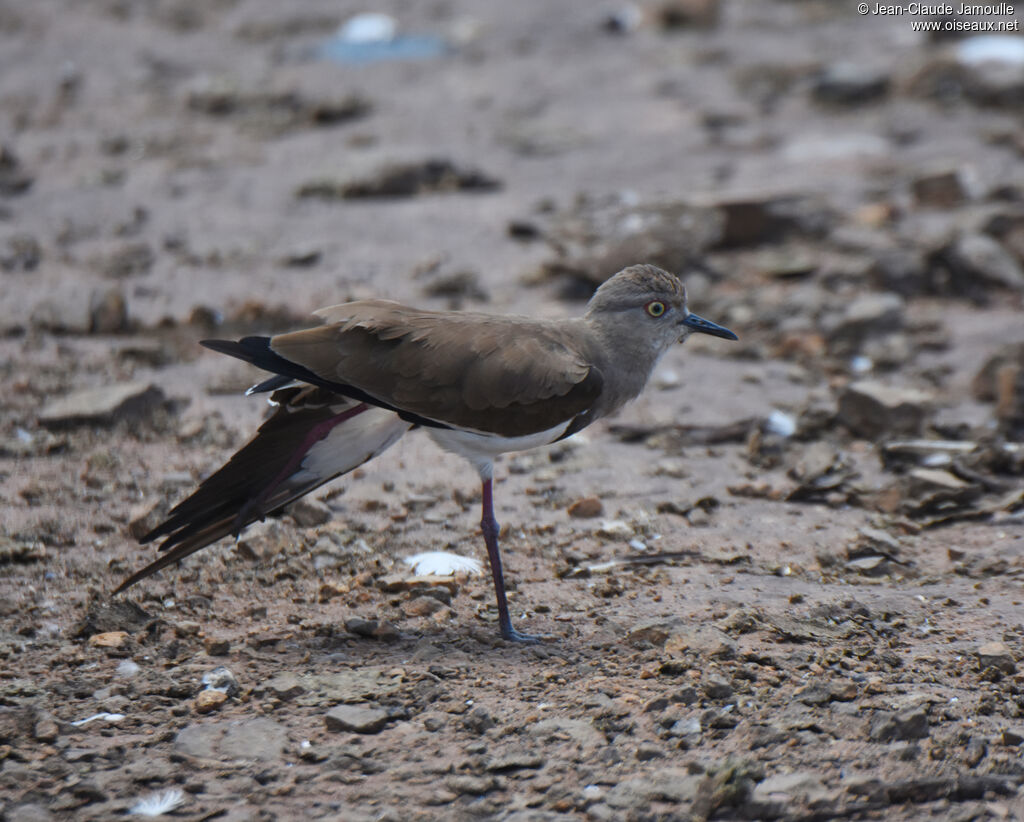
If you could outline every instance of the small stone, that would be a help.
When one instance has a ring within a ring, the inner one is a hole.
[[[1014,674],[1017,670],[1015,659],[1008,647],[1001,642],[993,641],[981,645],[976,652],[981,669],[993,667],[1007,674]]]
[[[141,503],[133,507],[129,513],[128,532],[133,539],[138,540],[155,528],[159,523],[165,510],[163,501],[159,500]]]
[[[325,716],[325,723],[328,731],[337,732],[351,732],[363,734],[375,734],[380,732],[390,720],[390,716],[387,711],[379,708],[369,708],[352,705],[340,705],[330,710]]]
[[[440,600],[432,596],[423,595],[402,603],[401,609],[407,617],[422,617],[429,616],[437,612],[446,607]]]
[[[711,699],[727,699],[733,695],[734,689],[730,681],[726,678],[718,674],[710,674],[702,681],[702,688],[707,697]]]
[[[209,713],[220,708],[228,699],[227,693],[217,690],[206,689],[200,692],[194,700],[193,707],[196,713],[203,714]]]
[[[47,428],[56,429],[84,425],[108,425],[125,420],[136,420],[148,415],[158,406],[165,403],[165,395],[158,386],[142,382],[127,382],[99,388],[76,391],[54,400],[45,406],[38,418],[40,424]]]
[[[630,539],[634,534],[634,530],[629,524],[622,520],[604,520],[595,531],[596,535],[608,539]]]
[[[204,674],[201,681],[206,688],[223,692],[229,696],[235,696],[241,691],[238,681],[232,672],[226,667],[220,666]]]
[[[929,728],[925,706],[915,706],[895,713],[887,712],[881,712],[875,716],[871,723],[869,735],[871,741],[879,742],[902,741],[928,738]]]
[[[53,742],[59,737],[59,728],[56,722],[51,718],[43,718],[36,722],[33,732],[34,737],[38,742],[49,743]]]
[[[1019,747],[1024,741],[1024,731],[1008,729],[1004,729],[1000,735],[1000,743],[1007,746],[1014,747]]]
[[[653,743],[643,742],[637,747],[635,755],[638,761],[645,762],[665,757],[665,753],[662,749]]]
[[[107,277],[120,279],[138,276],[148,273],[155,260],[155,256],[150,246],[144,242],[131,242],[123,245],[104,257],[95,261],[100,273]]]
[[[825,104],[849,106],[872,102],[881,98],[888,92],[889,78],[886,73],[869,67],[847,62],[838,62],[826,67],[813,82],[812,95],[817,102]]]
[[[950,274],[950,287],[953,292],[977,299],[984,294],[985,290],[992,287],[1010,289],[1017,292],[1024,292],[1024,267],[995,239],[985,234],[972,233],[963,235],[940,253],[938,259],[944,263]]]
[[[537,752],[523,749],[515,749],[495,756],[488,761],[486,769],[492,772],[507,772],[521,770],[531,770],[543,768],[546,761],[544,757]]]
[[[896,294],[888,293],[870,293],[858,296],[848,303],[841,314],[824,322],[825,329],[830,352],[840,356],[849,356],[859,350],[866,342],[875,340],[881,336],[901,330],[904,325],[904,300]]]
[[[604,507],[601,500],[597,497],[592,496],[576,500],[568,507],[567,511],[570,517],[578,518],[582,519],[587,518],[594,518],[603,515],[604,511]]]
[[[124,631],[111,631],[92,635],[88,640],[89,644],[94,647],[113,648],[119,648],[127,641],[129,634]]]
[[[656,20],[665,29],[687,28],[711,28],[717,25],[719,19],[721,4],[720,0],[664,0],[656,7]]]
[[[497,785],[496,780],[492,777],[465,775],[456,775],[448,778],[445,783],[449,790],[459,795],[483,796],[493,790]]]
[[[958,494],[972,488],[971,484],[963,480],[947,470],[932,468],[917,468],[908,473],[908,491],[913,496],[921,496],[939,493],[948,494]]]
[[[855,434],[870,439],[874,439],[884,435],[905,434],[919,434],[930,410],[932,399],[928,394],[914,389],[887,386],[876,381],[865,380],[850,384],[839,396],[837,419]]]
[[[322,525],[330,521],[333,515],[329,507],[318,500],[303,498],[293,504],[286,510],[300,528],[310,528]]]
[[[911,188],[918,206],[947,209],[961,205],[967,200],[968,196],[964,183],[957,168],[921,175],[912,181]]]
[[[486,709],[481,706],[476,706],[464,716],[462,723],[465,728],[477,734],[482,734],[491,728],[495,727],[496,723],[493,717]]]
[[[278,674],[263,685],[266,690],[275,695],[278,699],[285,700],[291,700],[305,693],[307,689],[300,681],[299,677],[290,671]]]
[[[128,327],[128,318],[127,303],[123,293],[120,288],[110,288],[99,291],[94,291],[90,297],[89,310],[89,332],[95,334],[113,334],[125,331]]]
[[[322,252],[319,248],[311,246],[302,246],[290,250],[283,255],[280,260],[280,264],[287,267],[302,268],[313,266],[320,262],[322,256]]]
[[[223,656],[228,654],[230,650],[230,641],[226,639],[222,639],[208,636],[204,638],[204,647],[208,655],[215,656]]]

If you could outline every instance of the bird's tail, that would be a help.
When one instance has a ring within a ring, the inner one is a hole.
[[[327,482],[350,471],[387,449],[413,425],[393,412],[365,404],[316,387],[306,386],[277,390],[270,401],[278,406],[276,412],[261,426],[255,436],[220,469],[200,484],[194,493],[169,512],[168,519],[140,539],[141,544],[163,537],[160,557],[123,581],[114,594],[228,535],[237,536],[249,524],[279,510]]]

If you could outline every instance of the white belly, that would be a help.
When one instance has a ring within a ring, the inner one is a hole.
[[[498,435],[467,430],[427,428],[432,438],[443,448],[467,459],[475,466],[483,479],[490,479],[493,474],[493,461],[499,454],[527,450],[552,443],[561,437],[571,421],[566,421],[553,428],[532,434],[515,437],[503,437]]]

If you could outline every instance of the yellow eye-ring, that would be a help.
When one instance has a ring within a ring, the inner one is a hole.
[[[657,318],[661,317],[666,312],[666,307],[664,303],[660,301],[652,301],[647,303],[645,307],[646,312],[652,317]]]

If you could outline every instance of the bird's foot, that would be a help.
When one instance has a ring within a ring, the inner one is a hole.
[[[525,644],[534,644],[546,641],[550,641],[552,637],[541,635],[533,635],[520,632],[513,628],[510,626],[502,626],[501,631],[502,638],[507,641]]]

